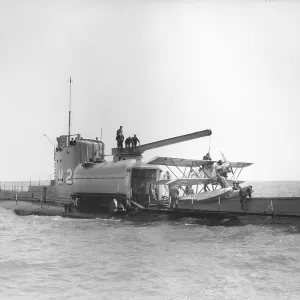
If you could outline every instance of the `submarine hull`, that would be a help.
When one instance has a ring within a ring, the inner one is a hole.
[[[144,222],[176,220],[183,218],[187,223],[211,226],[243,226],[249,224],[259,225],[270,224],[292,224],[297,226],[297,230],[300,230],[300,217],[286,217],[278,215],[264,214],[256,214],[250,215],[245,212],[236,213],[228,212],[204,211],[194,211],[173,209],[173,210],[149,208],[144,210],[140,210],[128,213],[120,212],[116,212],[115,214],[96,212],[88,212],[72,210],[73,211],[65,211],[63,207],[53,202],[49,203],[45,203],[41,206],[38,201],[18,201],[18,202],[10,200],[0,200],[0,206],[9,210],[20,216],[28,216],[32,215],[41,216],[59,216],[64,218],[87,219],[94,219],[98,218],[103,219],[109,219],[113,217],[119,219],[127,220],[135,222]]]

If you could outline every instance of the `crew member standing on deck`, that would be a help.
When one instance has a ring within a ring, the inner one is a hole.
[[[129,136],[125,141],[125,148],[130,148],[132,145],[132,138]]]
[[[177,198],[178,200],[179,192],[178,187],[176,186],[172,186],[170,189],[170,208],[174,208],[174,203],[175,205]]]
[[[140,141],[139,140],[136,136],[136,134],[134,134],[134,137],[132,139],[132,145],[133,147],[137,147],[137,142],[138,142],[140,146]]]
[[[244,210],[246,209],[245,205],[247,196],[249,196],[249,198],[251,198],[252,192],[252,186],[250,185],[245,187],[244,187],[240,189],[239,193],[240,199],[241,209]]]
[[[119,126],[121,127],[117,130],[116,136],[118,151],[123,150],[123,143],[124,139],[123,130],[122,131],[123,126]]]

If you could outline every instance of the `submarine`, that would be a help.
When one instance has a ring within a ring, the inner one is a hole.
[[[154,158],[146,163],[142,156],[145,151],[212,135],[210,128],[192,133],[120,150],[112,148],[112,161],[106,161],[105,146],[104,142],[97,139],[85,139],[80,134],[70,135],[63,135],[58,137],[54,155],[54,163],[55,179],[48,186],[29,186],[28,191],[16,191],[0,190],[0,206],[13,210],[18,215],[58,216],[72,218],[109,218],[113,217],[128,218],[135,220],[157,220],[165,217],[173,219],[184,217],[195,218],[208,225],[226,226],[252,224],[279,223],[294,222],[298,224],[300,220],[299,213],[300,197],[253,197],[246,200],[246,210],[241,210],[239,193],[231,188],[215,189],[210,192],[198,193],[178,197],[177,207],[171,209],[165,195],[165,186],[169,184],[187,185],[200,184],[211,180],[211,178],[191,178],[191,170],[204,164],[212,164],[214,161],[193,160],[178,158],[160,157]],[[166,179],[162,166],[185,167],[190,169],[186,178]],[[231,162],[231,166],[242,168],[251,163]],[[235,178],[234,182],[240,182]]]
[[[165,157],[155,157],[147,163],[143,161],[143,153],[148,150],[209,136],[213,133],[208,129],[133,147],[123,148],[112,148],[113,161],[106,161],[105,146],[103,140],[83,138],[80,134],[71,134],[71,109],[69,104],[69,127],[68,134],[57,137],[57,144],[54,148],[54,178],[49,185],[37,186],[30,185],[27,191],[8,190],[0,188],[0,206],[12,210],[19,215],[33,215],[56,216],[75,218],[96,218],[101,215],[112,216],[137,216],[144,212],[153,215],[164,215],[174,218],[182,217],[203,218],[207,220],[218,220],[217,224],[221,224],[222,220],[248,217],[260,219],[266,217],[272,222],[279,218],[295,218],[300,219],[300,197],[251,197],[243,200],[245,207],[240,207],[241,196],[239,191],[234,191],[234,186],[218,189],[211,172],[216,162],[205,158],[201,160]],[[229,168],[224,168],[225,173],[232,173],[233,179],[226,179],[227,184],[243,182],[237,180],[241,170],[253,163],[235,162],[228,162],[223,158]],[[171,207],[166,190],[177,185],[184,191],[184,195],[179,197],[175,203],[175,207]],[[172,172],[171,167],[176,167],[184,177],[173,180],[165,176],[162,167],[166,167]],[[197,185],[196,193],[188,194],[184,186],[188,188]],[[212,190],[204,191],[209,182]],[[70,79],[70,104],[71,102],[71,77]],[[239,173],[235,178],[236,170],[240,169]],[[204,186],[198,193],[198,186]],[[180,171],[179,167],[184,167],[184,172]],[[232,167],[236,167],[234,173]],[[195,168],[199,168],[198,174]],[[185,174],[187,168],[189,172]]]
[[[126,214],[138,208],[146,208],[153,199],[161,199],[164,187],[153,184],[163,178],[164,172],[160,166],[150,165],[143,161],[142,156],[145,151],[212,135],[212,130],[208,129],[188,134],[153,142],[135,147],[124,148],[120,151],[116,148],[112,148],[113,161],[106,161],[105,148],[104,142],[97,139],[87,139],[78,134],[60,135],[57,139],[54,156],[54,170],[55,178],[49,186],[29,186],[28,191],[14,191],[0,190],[0,196],[1,200],[13,200],[10,205],[6,204],[18,214],[23,215],[33,214],[44,215],[62,215],[70,217],[88,217],[97,214],[106,213],[110,215],[119,214]],[[36,204],[31,206],[25,205],[21,206],[21,201]]]

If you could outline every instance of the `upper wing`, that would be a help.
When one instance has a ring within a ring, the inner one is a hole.
[[[206,160],[186,159],[181,158],[161,157],[153,157],[148,163],[148,164],[155,165],[169,166],[188,167],[197,167],[205,165],[212,165],[215,161]]]
[[[230,163],[233,169],[234,168],[242,168],[247,167],[253,164],[254,163],[240,162],[230,162]]]
[[[146,164],[155,165],[169,166],[186,167],[197,167],[202,166],[211,165],[217,161],[204,160],[190,159],[177,158],[167,157],[154,157]],[[253,164],[254,163],[242,162],[230,162],[232,168],[242,168],[247,167]]]

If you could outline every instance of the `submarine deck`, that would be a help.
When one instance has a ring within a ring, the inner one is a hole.
[[[219,220],[230,218],[241,218],[249,216],[252,218],[256,218],[260,219],[265,217],[276,218],[290,219],[292,218],[300,220],[300,212],[296,211],[293,213],[286,214],[273,211],[258,212],[244,211],[207,210],[196,210],[180,208],[169,209],[165,208],[150,207],[140,209],[139,213],[120,214],[116,214],[116,217],[126,218],[136,216],[143,213],[159,216],[165,215],[169,218],[179,218],[183,217],[204,219],[203,218]],[[70,218],[90,219],[101,218],[112,218],[108,213],[94,212],[66,211],[64,209],[61,205],[55,202],[47,202],[42,204],[36,200],[20,200],[16,201],[12,199],[0,199],[0,206],[9,210],[13,210],[18,215],[26,216],[30,215],[45,216],[58,216]],[[292,199],[300,202],[300,197],[280,197],[281,200],[290,200]],[[258,198],[256,200],[273,201],[279,197],[272,197],[268,198]],[[251,198],[255,200],[256,198]]]

